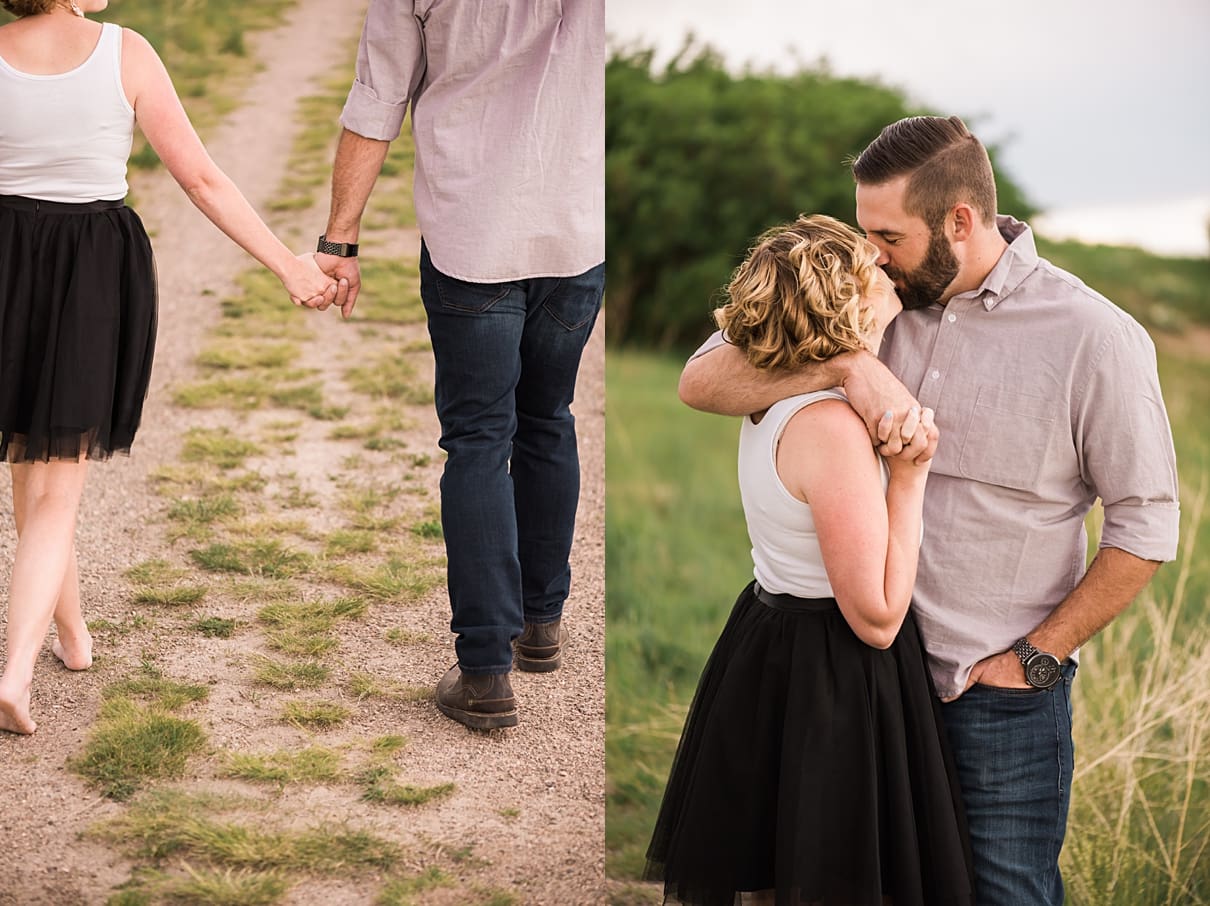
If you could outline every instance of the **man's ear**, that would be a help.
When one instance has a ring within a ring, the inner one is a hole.
[[[964,241],[969,239],[973,233],[977,219],[977,214],[969,204],[959,203],[952,208],[948,217],[951,233],[951,240],[956,241]]]

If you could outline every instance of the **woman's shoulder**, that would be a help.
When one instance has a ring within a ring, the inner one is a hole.
[[[828,459],[835,461],[872,451],[872,444],[863,419],[852,407],[843,394],[824,394],[807,395],[814,397],[786,415],[781,435],[781,443],[797,446],[808,446],[824,453]]]

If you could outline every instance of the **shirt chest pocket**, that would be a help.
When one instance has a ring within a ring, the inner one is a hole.
[[[1056,425],[1057,406],[1053,400],[995,386],[982,386],[979,390],[969,417],[958,461],[958,472],[962,477],[1014,489],[1029,491],[1036,489]]]

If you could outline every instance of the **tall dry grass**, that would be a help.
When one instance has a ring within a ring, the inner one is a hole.
[[[1192,502],[1172,590],[1167,596],[1150,589],[1084,649],[1075,690],[1076,767],[1069,830],[1062,860],[1070,902],[1079,906],[1203,906],[1210,903],[1210,627],[1206,625],[1207,602],[1186,596],[1191,580],[1206,569],[1196,556],[1196,542],[1203,518],[1210,480],[1205,472]]]

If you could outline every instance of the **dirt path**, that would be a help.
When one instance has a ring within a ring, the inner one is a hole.
[[[603,325],[599,325],[583,364],[576,408],[581,441],[583,487],[567,621],[575,639],[563,670],[548,676],[514,675],[522,722],[515,730],[478,735],[446,719],[416,691],[432,685],[454,658],[444,588],[433,581],[410,597],[371,597],[364,617],[339,623],[337,648],[322,657],[330,676],[311,692],[269,687],[256,681],[255,664],[270,652],[257,613],[266,602],[232,580],[209,577],[206,601],[193,607],[158,609],[136,604],[125,571],[135,564],[160,559],[197,578],[191,555],[210,537],[175,537],[169,514],[176,501],[157,490],[156,473],[180,467],[182,438],[190,428],[224,429],[259,442],[246,467],[262,484],[237,499],[248,518],[219,531],[218,540],[256,530],[277,533],[315,567],[295,580],[304,602],[332,598],[339,570],[367,572],[404,553],[432,561],[442,549],[423,529],[435,512],[441,457],[431,403],[365,396],[348,377],[350,367],[382,360],[407,347],[418,386],[432,380],[425,330],[414,318],[374,318],[372,282],[352,324],[314,313],[292,312],[306,328],[295,369],[316,369],[327,411],[319,419],[292,409],[185,408],[173,403],[174,392],[199,378],[195,357],[213,343],[219,308],[251,261],[201,217],[165,173],[135,183],[136,200],[156,246],[161,290],[161,322],[153,386],[133,456],[93,467],[77,537],[87,618],[100,623],[95,669],[79,676],[60,669],[47,650],[39,661],[34,693],[39,732],[32,738],[0,737],[0,904],[101,904],[137,870],[159,867],[171,873],[182,859],[154,863],[121,843],[83,834],[99,822],[128,814],[132,806],[104,798],[67,767],[94,731],[105,686],[151,668],[177,681],[204,685],[210,695],[186,713],[206,731],[207,750],[190,761],[182,779],[154,784],[194,794],[213,791],[245,797],[235,817],[276,831],[331,826],[377,834],[403,853],[394,867],[291,875],[283,903],[375,903],[386,884],[406,871],[440,870],[442,880],[393,902],[572,904],[604,901],[604,795],[604,406]],[[265,69],[249,84],[242,104],[207,141],[211,153],[259,208],[275,196],[294,144],[300,99],[322,91],[322,81],[352,70],[351,50],[366,0],[339,5],[301,0],[282,27],[248,42]],[[333,781],[267,785],[229,779],[225,768],[234,753],[295,752],[314,745],[336,752],[348,769]],[[390,765],[410,784],[455,786],[444,798],[408,809],[364,801],[349,772],[364,764],[371,739],[406,736],[406,747]],[[349,525],[348,496],[359,489],[374,491],[381,525],[358,535],[372,549],[339,562],[330,552],[333,532]],[[416,231],[396,221],[362,238],[368,254],[416,261]],[[323,730],[282,722],[282,707],[318,697],[341,704],[349,716]],[[326,203],[275,221],[293,246],[307,247],[325,222]],[[399,416],[384,437],[333,437],[341,425],[382,418]],[[189,628],[202,616],[231,619],[241,628],[230,638],[205,638]],[[5,586],[15,543],[10,530],[0,540]],[[349,691],[368,677],[378,680],[387,692]],[[0,518],[10,525],[6,469]],[[333,405],[349,411],[331,421]]]

